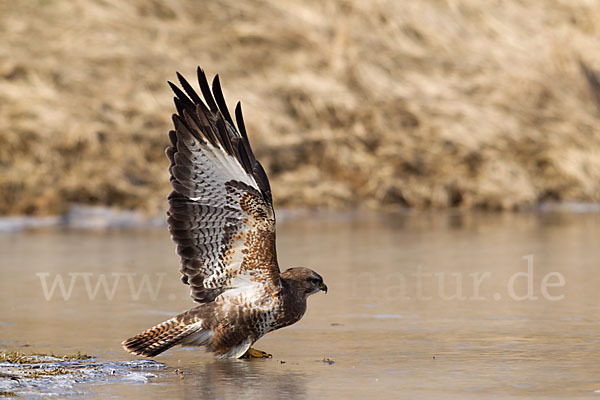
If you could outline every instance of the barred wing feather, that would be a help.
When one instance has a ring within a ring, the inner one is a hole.
[[[191,286],[191,297],[199,303],[210,302],[226,290],[233,289],[237,292],[259,286],[267,292],[274,292],[280,289],[279,273],[275,245],[275,220],[269,183],[265,171],[255,157],[249,144],[239,102],[236,109],[237,130],[225,103],[218,76],[213,80],[212,92],[203,71],[198,67],[198,79],[204,102],[180,73],[178,77],[183,90],[169,82],[175,94],[177,113],[173,115],[174,130],[169,133],[171,144],[166,153],[171,163],[169,168],[173,190],[169,197],[168,225],[173,240],[177,245],[177,252],[181,258],[182,281]]]

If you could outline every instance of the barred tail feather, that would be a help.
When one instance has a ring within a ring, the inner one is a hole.
[[[122,345],[124,349],[134,354],[142,356],[151,357],[155,356],[178,344],[187,344],[192,337],[204,336],[202,326],[202,321],[188,321],[180,315],[159,324],[139,334],[124,341]]]

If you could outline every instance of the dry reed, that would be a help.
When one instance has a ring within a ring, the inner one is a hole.
[[[278,207],[335,206],[483,207],[509,209],[550,200],[600,202],[600,118],[592,87],[579,62],[583,61],[589,79],[600,65],[600,1],[545,1],[543,7],[535,1],[432,0],[392,1],[310,0],[214,1],[170,0],[0,0],[0,214],[52,214],[64,212],[69,203],[99,204],[156,212],[167,207],[164,198],[169,188],[164,154],[173,104],[166,80],[174,80],[176,70],[191,77],[199,64],[210,74],[219,73],[230,105],[241,98],[251,139],[256,152],[270,176]]]

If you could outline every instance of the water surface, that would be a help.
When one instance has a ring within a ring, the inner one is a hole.
[[[234,361],[216,360],[202,350],[175,348],[155,359],[169,367],[155,372],[146,382],[114,379],[103,383],[82,383],[77,387],[76,396],[126,398],[293,399],[316,398],[457,398],[600,398],[599,328],[600,300],[599,256],[600,215],[592,212],[572,213],[541,212],[518,214],[307,214],[297,218],[282,218],[278,227],[278,251],[281,267],[308,266],[323,274],[330,293],[311,296],[307,314],[299,323],[267,335],[254,346],[274,354],[271,360]],[[118,230],[50,229],[0,235],[0,349],[33,352],[75,353],[79,351],[96,356],[95,362],[120,362],[138,359],[120,349],[120,341],[192,306],[186,287],[179,282],[178,261],[168,234],[164,228]],[[57,275],[63,279],[65,294],[57,287],[49,294]],[[96,284],[106,278],[106,287]]]

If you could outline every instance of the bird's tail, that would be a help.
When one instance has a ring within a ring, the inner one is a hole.
[[[202,320],[192,317],[189,312],[186,312],[159,324],[141,333],[122,342],[122,345],[125,350],[134,354],[149,357],[153,357],[178,344],[187,344],[202,345],[207,343],[212,332],[202,328]]]

